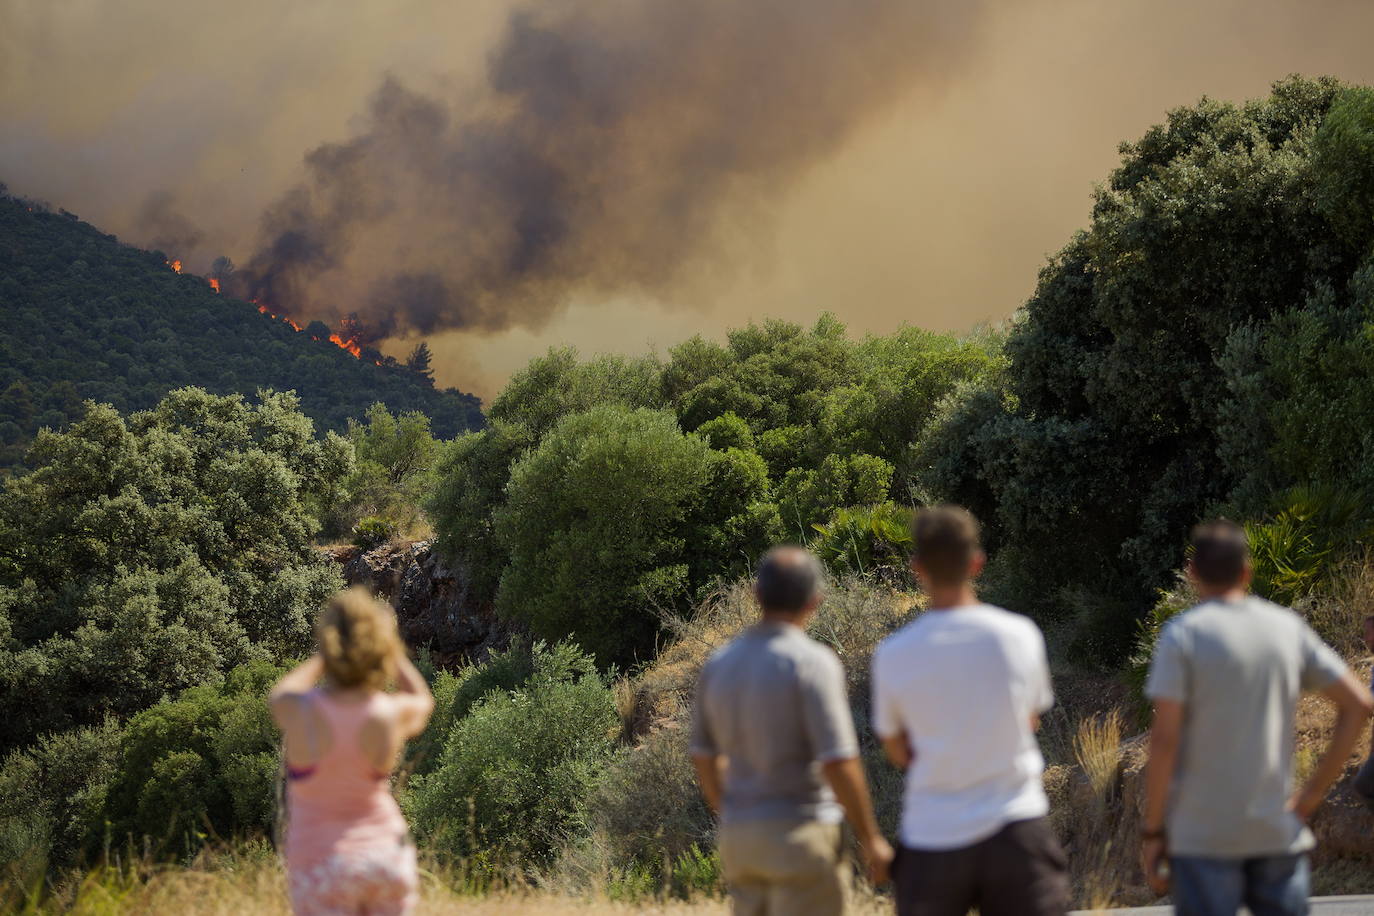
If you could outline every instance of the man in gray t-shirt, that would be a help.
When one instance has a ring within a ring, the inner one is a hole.
[[[719,841],[722,869],[737,914],[756,916],[830,916],[843,911],[845,874],[840,825],[847,814],[876,881],[884,878],[893,853],[879,832],[868,795],[840,662],[832,651],[807,637],[803,628],[820,603],[821,570],[814,556],[796,546],[771,550],[759,567],[755,588],[764,618],[710,658],[700,674],[694,710],[690,748],[705,797],[721,818]]]
[[[1250,559],[1244,529],[1227,521],[1198,526],[1187,571],[1201,602],[1167,624],[1156,647],[1145,691],[1156,707],[1146,779],[1147,794],[1141,858],[1148,878],[1157,891],[1172,890],[1177,913],[1233,916],[1244,903],[1256,914],[1306,914],[1309,877],[1306,856],[1314,841],[1305,823],[1345,766],[1374,701],[1337,655],[1292,611],[1248,594]],[[1302,691],[1321,691],[1336,704],[1338,716],[1330,746],[1305,786],[1293,795],[1292,777],[1295,707]],[[1160,868],[1167,855],[1169,879]]]

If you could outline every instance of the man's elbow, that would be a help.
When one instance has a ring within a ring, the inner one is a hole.
[[[829,758],[821,761],[822,773],[829,779],[852,770],[858,763],[857,755]]]
[[[1349,698],[1347,703],[1343,704],[1343,710],[1350,716],[1362,722],[1374,715],[1374,696],[1367,690],[1361,690],[1360,692]]]
[[[1150,732],[1148,747],[1149,755],[1158,758],[1174,758],[1178,753],[1182,745],[1180,729],[1156,725]]]
[[[689,754],[699,782],[706,784],[714,780],[719,771],[721,757],[717,754],[703,749],[690,749]]]

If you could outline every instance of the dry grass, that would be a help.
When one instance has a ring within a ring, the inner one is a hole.
[[[627,688],[633,693],[633,702],[617,697],[623,717],[632,706],[630,733],[639,737],[655,727],[680,723],[682,710],[688,707],[699,670],[711,653],[758,620],[759,612],[749,581],[740,580],[717,591],[692,617],[666,616],[663,623],[674,639],[663,648],[653,664],[632,679]],[[866,698],[870,658],[878,642],[914,614],[920,601],[916,594],[888,587],[869,579],[854,577],[831,583],[825,600],[809,626],[809,635],[833,648],[843,662],[853,697]]]
[[[1315,631],[1344,657],[1349,658],[1367,654],[1361,636],[1363,619],[1374,611],[1374,551],[1341,564],[1331,574],[1329,585],[1321,594],[1302,602],[1300,608]]]
[[[201,860],[196,865],[94,870],[57,898],[40,905],[16,903],[5,910],[26,916],[142,916],[146,914],[177,914],[181,916],[239,916],[250,913],[260,916],[291,916],[283,871],[273,856],[255,855],[246,860],[232,856]],[[599,895],[573,895],[532,890],[497,893],[479,896],[454,892],[438,874],[422,872],[422,898],[415,916],[506,914],[513,916],[562,916],[568,914],[679,914],[699,916],[728,913],[728,904],[722,900],[681,901],[671,900],[622,901]],[[862,916],[889,911],[878,899],[858,899],[853,912]]]
[[[1087,718],[1081,721],[1073,740],[1074,754],[1079,766],[1086,777],[1096,799],[1102,806],[1108,803],[1116,787],[1121,760],[1122,718],[1118,710],[1113,709],[1104,715]]]

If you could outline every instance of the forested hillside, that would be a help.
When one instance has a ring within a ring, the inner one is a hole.
[[[360,358],[328,341],[330,331],[319,325],[300,332],[243,301],[216,294],[204,278],[173,272],[164,254],[130,247],[69,215],[7,195],[0,184],[0,423],[0,468],[17,464],[38,428],[62,426],[80,414],[85,399],[109,404],[122,411],[148,409],[173,388],[194,384],[216,394],[252,394],[259,389],[296,390],[303,410],[325,428],[339,430],[379,400],[395,411],[423,411],[437,432],[447,437],[482,424],[478,399],[453,389],[436,390],[428,373],[399,364],[376,366],[383,357]]]

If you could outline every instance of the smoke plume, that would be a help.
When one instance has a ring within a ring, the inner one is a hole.
[[[306,178],[266,210],[257,250],[234,276],[234,291],[277,309],[333,321],[356,312],[369,340],[448,329],[494,332],[513,326],[539,327],[573,294],[668,293],[690,265],[729,269],[732,251],[751,248],[779,194],[812,165],[841,146],[864,121],[919,80],[940,74],[969,39],[981,5],[975,0],[577,0],[556,5],[536,3],[512,12],[478,91],[431,98],[389,79],[373,94],[361,131],[345,142],[325,144],[306,155]]]
[[[149,195],[140,209],[137,218],[143,229],[146,242],[152,248],[176,254],[195,250],[204,239],[204,233],[182,212],[177,209],[173,194],[165,190],[158,190]]]

